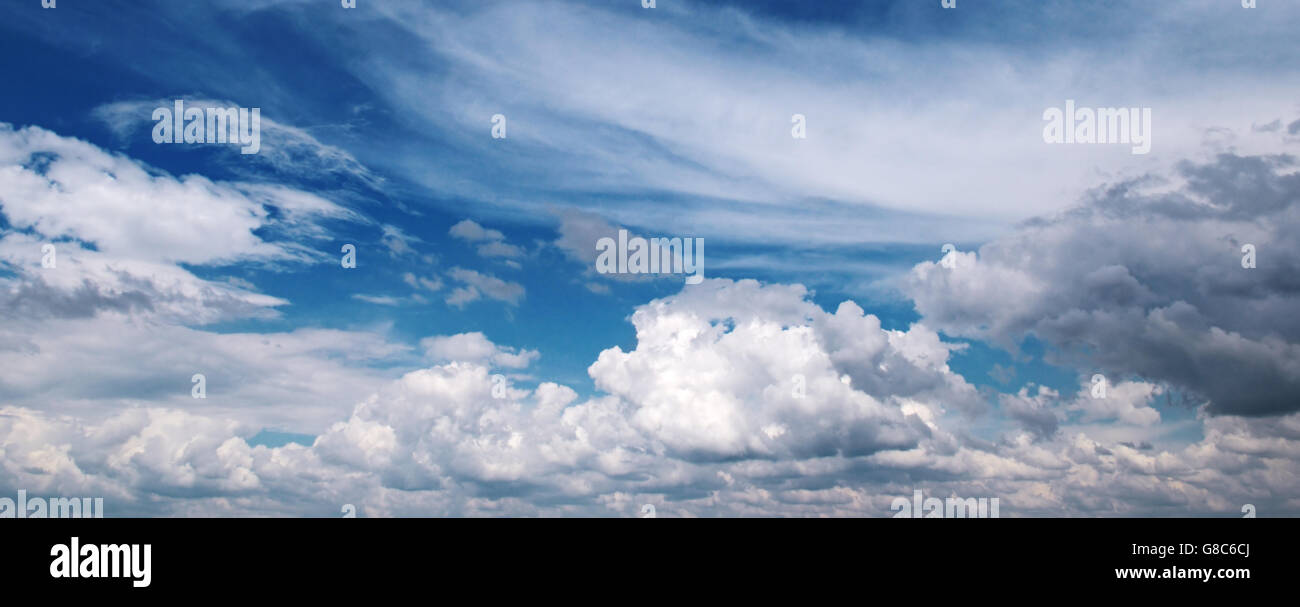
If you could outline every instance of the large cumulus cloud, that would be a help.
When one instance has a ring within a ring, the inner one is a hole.
[[[12,406],[0,410],[0,486],[24,487],[36,493],[106,495],[111,514],[304,515],[338,516],[343,504],[356,504],[364,516],[403,515],[636,515],[641,504],[655,503],[661,516],[888,516],[891,500],[919,489],[934,497],[999,497],[1003,515],[1237,513],[1242,503],[1255,503],[1265,514],[1297,510],[1300,445],[1296,413],[1267,423],[1232,415],[1204,418],[1205,439],[1179,449],[1160,449],[1090,434],[1086,427],[1068,425],[1065,412],[1082,409],[1087,420],[1112,419],[1141,430],[1154,423],[1152,384],[1121,382],[1107,401],[1089,400],[1085,384],[1071,400],[1043,390],[1015,396],[1057,422],[1051,432],[1007,428],[990,440],[969,433],[968,416],[992,413],[960,407],[973,389],[946,367],[954,348],[919,324],[906,331],[882,330],[875,318],[848,302],[830,314],[810,302],[803,287],[713,280],[637,308],[635,348],[607,348],[589,370],[604,393],[585,398],[557,382],[499,388],[491,356],[475,356],[409,372],[361,400],[317,437],[313,445],[249,446],[238,423],[170,408],[135,407],[94,422]],[[795,397],[790,377],[801,373],[807,382],[802,398]],[[430,341],[483,343],[482,336],[468,334]],[[487,341],[487,352],[507,351]]]
[[[1287,353],[1297,321],[1273,316],[1288,306],[1286,260],[1295,258],[1282,229],[1294,225],[1288,158],[1223,158],[1209,166],[1185,165],[1182,188],[1154,194],[1146,182],[1100,191],[1090,207],[1036,224],[946,268],[922,264],[910,283],[925,319],[903,330],[890,328],[851,300],[823,310],[803,286],[712,279],[638,306],[631,315],[635,344],[604,349],[587,368],[597,392],[586,396],[557,382],[522,375],[543,352],[496,344],[480,333],[431,336],[419,343],[433,365],[421,368],[382,332],[301,328],[274,334],[203,331],[207,323],[261,316],[283,303],[250,284],[199,277],[190,268],[228,263],[305,263],[314,255],[300,244],[268,238],[271,232],[312,240],[323,233],[314,220],[347,212],[305,192],[164,175],[128,159],[37,129],[0,129],[0,204],[12,229],[0,234],[1,291],[14,311],[0,326],[0,486],[45,495],[103,495],[110,515],[339,515],[342,504],[355,504],[364,515],[634,515],[648,502],[663,516],[758,515],[888,515],[892,498],[920,489],[932,496],[999,497],[1004,515],[1229,513],[1254,502],[1262,515],[1300,512],[1300,413],[1243,418],[1207,387],[1198,386],[1212,402],[1192,421],[1204,438],[1168,442],[1154,398],[1186,377],[1160,370],[1158,352],[1207,366],[1179,343],[1210,349],[1237,342]],[[1106,399],[1036,386],[989,399],[949,367],[964,350],[936,330],[1016,343],[1030,333],[1048,340],[1066,357],[1118,373]],[[246,439],[269,424],[315,433],[312,445],[255,446]],[[1246,241],[1259,247],[1260,268],[1241,270],[1235,249]],[[39,267],[40,243],[60,242],[58,269]],[[208,399],[190,399],[188,379],[194,371],[208,374]],[[1294,359],[1281,356],[1270,369],[1280,378]],[[1016,256],[1033,249],[1037,263]],[[530,385],[501,384],[505,376]]]
[[[832,315],[806,301],[802,286],[761,286],[755,282],[714,280],[638,309],[632,317],[638,340],[636,349],[626,353],[617,347],[604,351],[589,370],[598,387],[635,405],[633,424],[657,437],[671,452],[687,457],[719,458],[854,455],[913,445],[926,431],[920,417],[907,415],[909,404],[933,408],[978,406],[974,389],[945,366],[953,346],[939,341],[934,333],[919,325],[905,332],[881,330],[880,320],[847,301]]]
[[[993,340],[1013,349],[1030,336],[1049,343],[1054,360],[1119,377],[1137,376],[1172,385],[1207,400],[1210,413],[1263,416],[1300,410],[1300,273],[1300,243],[1293,237],[1300,225],[1300,177],[1293,156],[1240,156],[1228,153],[1204,163],[1184,162],[1170,178],[1147,176],[1093,190],[1081,206],[1055,216],[1027,222],[1014,232],[981,247],[977,253],[954,253],[951,268],[939,263],[920,263],[904,281],[904,288],[928,324],[949,334]],[[1243,268],[1244,245],[1255,246],[1257,268]]]

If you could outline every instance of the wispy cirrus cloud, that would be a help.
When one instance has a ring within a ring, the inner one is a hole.
[[[306,174],[350,180],[372,189],[383,188],[383,179],[361,164],[353,155],[339,147],[322,143],[306,129],[293,126],[263,115],[260,119],[260,135],[261,149],[250,157],[237,158],[232,154],[239,154],[239,150],[228,146],[200,144],[180,147],[181,151],[209,149],[224,150],[229,154],[231,168],[248,174],[293,176]],[[210,108],[259,107],[256,103],[239,104],[229,100],[220,100],[191,95],[186,95],[171,99],[119,101],[102,105],[93,110],[92,115],[103,122],[121,141],[148,141],[155,122],[152,116],[156,108],[171,108],[177,99],[183,101],[186,107]],[[243,163],[256,162],[260,170],[256,173],[245,170]]]
[[[888,515],[890,501],[922,484],[935,494],[1000,496],[1004,515],[1236,515],[1247,501],[1270,514],[1300,513],[1294,260],[1298,96],[1294,6],[1252,12],[1209,0],[1158,11],[1144,3],[999,2],[945,12],[929,3],[889,1],[857,6],[717,1],[665,2],[655,11],[598,1],[377,3],[352,12],[306,0],[225,0],[201,4],[105,2],[49,20],[20,11],[0,29],[56,53],[60,72],[124,84],[85,101],[15,66],[16,91],[0,108],[60,132],[0,126],[0,303],[11,312],[0,325],[0,486],[115,496],[116,515],[337,514],[339,503],[357,503],[365,515],[627,515],[652,502],[662,515]],[[710,270],[732,276],[686,287],[663,281],[590,281],[597,241],[625,227],[637,234],[707,237]],[[250,159],[205,146],[158,148],[147,138],[152,108],[178,97],[197,104],[263,106],[264,150]],[[1069,98],[1087,106],[1153,107],[1154,146],[1149,157],[1101,146],[1045,146],[1041,113]],[[152,34],[182,22],[225,24],[183,47]],[[273,448],[250,437],[268,427],[310,436]],[[510,136],[492,139],[490,116],[507,116]],[[929,264],[948,240],[972,249]],[[339,266],[339,246],[355,245],[360,265]],[[43,244],[57,246],[58,268],[41,268]],[[1258,267],[1241,268],[1242,245],[1257,247]],[[792,115],[806,117],[808,139],[791,137]],[[190,395],[192,374],[206,376],[206,399]]]

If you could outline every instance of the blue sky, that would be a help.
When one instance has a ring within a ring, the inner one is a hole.
[[[374,515],[627,515],[633,503],[671,503],[677,515],[888,515],[888,498],[916,489],[1003,497],[1003,511],[1023,515],[1226,514],[1252,499],[1281,514],[1300,512],[1297,337],[1294,245],[1287,244],[1300,118],[1294,8],[1199,0],[1168,7],[1142,2],[982,1],[815,2],[640,1],[358,2],[357,9],[296,0],[216,0],[199,3],[5,0],[0,47],[0,168],[0,276],[9,298],[0,409],[45,428],[23,443],[14,424],[1,488],[113,494],[125,514],[331,514],[339,503],[368,502]],[[593,243],[623,228],[637,235],[705,238],[705,285],[597,273]],[[1150,155],[1106,145],[1050,146],[1043,141],[1043,112],[1070,99],[1089,107],[1150,107],[1155,117]],[[155,144],[151,112],[178,99],[200,106],[260,107],[262,151],[243,156],[235,145]],[[795,362],[817,391],[810,404],[780,397]],[[181,441],[187,432],[206,437],[175,453],[144,457],[132,444]],[[1237,273],[1240,243],[1257,243],[1268,266]],[[39,243],[60,245],[60,275],[40,268]],[[513,391],[502,403],[481,380],[505,374]],[[67,463],[39,463],[60,440],[70,445]],[[1104,374],[1113,395],[1089,399],[1092,375]],[[208,398],[191,399],[190,374],[206,375]],[[791,115],[807,117],[808,138],[791,138]],[[345,243],[357,246],[357,268],[339,266]],[[507,117],[508,137],[492,137],[493,115]],[[944,243],[957,245],[952,269],[940,264]]]
[[[280,320],[218,324],[218,331],[279,330],[305,325],[342,329],[391,322],[395,335],[414,343],[426,335],[480,330],[497,342],[535,348],[542,343],[562,346],[539,361],[539,369],[572,383],[588,383],[584,367],[610,343],[629,346],[634,339],[625,319],[636,304],[674,292],[679,285],[667,281],[623,286],[605,298],[593,298],[577,279],[583,269],[552,250],[535,250],[533,243],[555,240],[555,214],[573,194],[562,189],[532,190],[524,179],[492,179],[491,174],[516,168],[513,159],[493,150],[467,158],[462,150],[407,128],[384,111],[370,108],[376,101],[364,84],[335,65],[337,50],[325,48],[308,33],[284,29],[293,9],[271,9],[228,24],[235,49],[206,57],[205,63],[256,64],[257,84],[239,82],[237,68],[216,85],[212,74],[191,69],[172,46],[151,53],[148,42],[124,35],[134,48],[111,50],[130,63],[106,66],[103,59],[37,39],[11,38],[5,74],[19,75],[18,89],[41,89],[45,95],[7,98],[6,112],[13,125],[59,125],[79,116],[60,133],[99,142],[174,174],[200,173],[217,180],[245,177],[248,163],[221,150],[196,149],[179,154],[142,136],[152,124],[140,123],[122,137],[95,115],[95,109],[124,100],[177,98],[230,98],[249,106],[276,98],[292,99],[285,115],[268,113],[268,118],[303,124],[324,145],[417,142],[434,150],[420,153],[422,162],[464,170],[484,191],[483,199],[446,195],[396,175],[384,174],[385,188],[376,188],[351,174],[273,173],[275,181],[315,191],[336,191],[370,220],[369,225],[352,222],[334,227],[337,243],[361,243],[360,273],[343,273],[325,264],[287,271],[223,267],[198,271],[217,277],[231,272],[260,286],[264,292],[293,302]],[[710,260],[739,266],[708,271],[709,276],[783,281],[802,280],[817,285],[816,301],[829,307],[850,296],[865,297],[889,327],[904,327],[917,319],[907,302],[870,288],[872,281],[937,255],[932,243],[847,242],[827,252],[792,235],[776,254],[767,246],[710,240]],[[391,257],[382,241],[382,225],[398,226],[421,254],[437,255],[441,267],[482,267],[483,260],[448,234],[449,227],[468,217],[495,229],[508,229],[510,241],[530,251],[527,273],[492,264],[485,267],[525,286],[529,305],[486,304],[460,309],[435,301],[418,305],[364,305],[341,294],[402,298],[410,293],[401,276],[419,267]],[[594,205],[618,205],[635,211],[652,195],[656,207],[734,206],[743,215],[743,203],[634,189],[625,192],[615,183],[606,190],[575,194]],[[834,20],[861,12],[852,3],[808,12],[776,3],[762,7],[785,20]],[[124,11],[120,28],[141,33],[165,28],[169,15],[142,12],[138,21]],[[528,215],[492,208],[496,197],[527,197]],[[803,203],[836,212],[836,200],[810,200]],[[97,10],[82,17],[102,28],[102,14]],[[849,208],[838,212],[870,214],[877,211]],[[408,162],[402,159],[375,159],[375,164]],[[68,106],[50,105],[50,100],[67,100]],[[910,214],[897,210],[902,224]],[[773,256],[786,257],[786,263],[774,263]],[[47,64],[31,66],[32,57]]]

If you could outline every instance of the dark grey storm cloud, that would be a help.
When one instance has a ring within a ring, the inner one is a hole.
[[[973,254],[958,255],[955,268],[925,262],[912,270],[904,285],[927,323],[955,335],[988,338],[1012,349],[1032,335],[1054,346],[1051,359],[1080,369],[1167,383],[1208,400],[1210,413],[1261,416],[1300,410],[1300,283],[1300,243],[1293,237],[1300,225],[1300,174],[1291,155],[1251,156],[1224,154],[1206,163],[1183,162],[1170,179],[1151,176],[1097,188],[1079,206],[1053,217],[1032,220]],[[1248,245],[1254,248],[1255,268],[1245,268]]]

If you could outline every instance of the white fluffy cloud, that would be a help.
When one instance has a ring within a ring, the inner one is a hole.
[[[91,423],[124,406],[196,406],[190,395],[192,375],[203,374],[208,381],[204,410],[256,428],[260,425],[323,429],[323,422],[350,408],[337,398],[359,399],[393,376],[365,364],[402,355],[403,346],[388,343],[380,332],[303,329],[276,333],[209,332],[194,327],[220,322],[273,317],[289,301],[257,292],[254,286],[239,278],[200,278],[193,267],[219,268],[233,263],[283,266],[311,263],[321,257],[309,244],[328,235],[317,222],[350,216],[350,212],[313,194],[274,185],[215,182],[199,176],[174,177],[120,155],[33,126],[19,130],[0,123],[0,210],[13,229],[0,233],[0,305],[10,312],[1,326],[0,365],[0,403],[77,415]],[[54,245],[53,267],[42,266],[46,244]],[[279,234],[280,241],[258,234]]]
[[[906,415],[904,405],[916,401],[930,407],[973,397],[974,390],[946,368],[950,348],[920,326],[906,332],[881,330],[878,320],[848,301],[832,315],[807,302],[802,287],[763,287],[753,281],[709,281],[674,297],[641,307],[631,318],[637,329],[637,349],[626,353],[617,347],[604,351],[589,370],[598,387],[636,406],[632,422],[681,457],[713,458],[860,455],[883,449],[912,446],[926,432],[920,417]]]
[[[16,407],[0,409],[0,484],[48,493],[105,495],[110,514],[306,514],[336,516],[343,504],[356,504],[364,515],[634,515],[643,503],[655,503],[661,516],[762,515],[889,515],[888,503],[916,488],[941,497],[1000,497],[1002,516],[1054,514],[1237,513],[1241,503],[1255,503],[1262,513],[1296,511],[1300,428],[1296,413],[1268,423],[1232,416],[1204,417],[1206,439],[1179,449],[1151,450],[1070,430],[1044,437],[1012,430],[988,441],[966,433],[966,411],[955,405],[973,389],[946,367],[954,348],[920,325],[892,332],[848,301],[831,314],[810,303],[802,287],[710,280],[636,309],[636,348],[604,350],[589,371],[604,394],[582,399],[573,389],[551,382],[494,392],[493,373],[512,351],[475,334],[431,338],[423,344],[440,358],[461,358],[410,372],[376,389],[320,433],[313,446],[251,447],[242,439],[249,429],[215,417],[156,407],[127,409],[97,422]],[[1151,385],[1121,382],[1110,388],[1111,404],[1091,404],[1082,394],[1056,408],[1086,407],[1085,414],[1145,425]],[[806,379],[801,399],[790,382],[800,373]]]
[[[100,310],[146,312],[172,320],[200,323],[267,314],[286,301],[253,292],[232,282],[200,279],[179,264],[218,265],[233,263],[303,263],[317,258],[317,253],[296,242],[265,240],[254,232],[267,228],[308,240],[323,236],[313,222],[323,218],[349,216],[345,209],[311,194],[275,186],[213,182],[201,176],[172,177],[79,140],[64,137],[33,126],[15,131],[10,125],[0,123],[0,208],[15,230],[0,235],[0,263],[18,275],[0,280],[7,307],[23,311],[22,318],[91,316]],[[54,245],[54,268],[42,268],[45,244]],[[274,220],[265,207],[274,205],[281,213]]]
[[[450,270],[449,277],[459,284],[445,297],[448,304],[459,307],[478,300],[485,296],[490,299],[500,301],[512,306],[518,305],[525,296],[526,290],[521,284],[499,278],[493,275],[470,269],[455,267]]]
[[[536,350],[517,350],[493,344],[480,331],[447,336],[436,336],[423,339],[420,344],[431,359],[444,362],[455,361],[478,362],[489,362],[495,366],[509,368],[525,368],[540,355]]]
[[[452,236],[471,243],[477,243],[477,253],[484,257],[516,258],[523,256],[523,249],[507,242],[503,233],[497,230],[485,228],[472,220],[465,219],[452,226],[449,231]]]
[[[1108,386],[1104,393],[1093,395],[1090,386],[1085,386],[1079,393],[1073,403],[1066,407],[1070,410],[1082,411],[1081,422],[1085,423],[1101,420],[1114,420],[1121,423],[1142,426],[1149,426],[1159,423],[1161,417],[1159,412],[1151,405],[1154,399],[1165,391],[1163,387],[1152,383],[1137,381],[1124,381],[1112,386]]]
[[[433,366],[387,372],[370,363],[411,362],[381,331],[300,330],[275,333],[214,333],[194,326],[265,315],[284,303],[237,279],[203,279],[181,265],[311,262],[309,249],[257,236],[265,226],[310,239],[325,235],[315,219],[347,215],[340,207],[304,192],[159,174],[133,161],[39,129],[0,129],[0,204],[14,229],[0,237],[4,297],[16,314],[0,326],[0,485],[48,494],[105,496],[109,514],[239,515],[296,514],[337,515],[342,504],[357,504],[365,515],[631,515],[652,502],[662,516],[751,515],[887,515],[892,498],[922,489],[932,496],[1000,497],[1003,515],[1236,513],[1242,503],[1255,503],[1262,515],[1300,512],[1300,412],[1246,419],[1251,401],[1212,400],[1196,418],[1205,438],[1178,445],[1164,440],[1154,397],[1179,382],[1213,395],[1246,382],[1287,395],[1297,323],[1285,315],[1291,308],[1295,177],[1280,159],[1222,158],[1213,165],[1185,167],[1186,193],[1138,196],[1113,189],[1084,210],[1026,226],[1023,232],[956,259],[956,269],[921,264],[908,282],[925,320],[904,330],[889,329],[851,300],[824,311],[802,286],[711,279],[635,308],[636,345],[604,349],[587,369],[599,393],[584,397],[558,382],[497,388],[498,371],[526,368],[540,353],[494,344],[479,332],[432,337],[420,342]],[[964,348],[945,340],[935,329],[1014,343],[1030,333],[1120,372],[1104,399],[1092,399],[1086,385],[1071,399],[1040,387],[998,397],[996,408],[948,365]],[[1185,352],[1203,369],[1230,358],[1196,358],[1215,351],[1275,354],[1262,374],[1227,377],[1251,364],[1230,364],[1198,385],[1160,365],[1159,352]],[[523,287],[473,270],[453,268],[453,296],[520,301]],[[317,433],[313,446],[251,447],[246,439],[268,425]],[[1247,240],[1260,247],[1261,267],[1243,275],[1235,248]],[[40,268],[40,243],[59,242],[58,267]],[[189,398],[192,373],[206,375],[208,399]],[[1123,436],[1067,423],[1073,415],[1079,423],[1118,422]],[[410,274],[409,283],[434,292],[440,286]],[[273,220],[263,204],[284,209]]]

